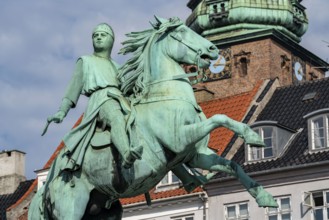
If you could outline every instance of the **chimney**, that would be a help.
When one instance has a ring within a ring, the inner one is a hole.
[[[26,180],[25,175],[25,153],[17,150],[12,150],[10,151],[1,151],[0,154],[0,195],[9,194],[13,193],[21,182]]]

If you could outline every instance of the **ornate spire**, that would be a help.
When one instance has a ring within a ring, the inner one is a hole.
[[[205,36],[228,33],[239,31],[243,34],[243,31],[274,29],[282,33],[291,39],[299,43],[302,35],[306,32],[308,25],[308,20],[305,11],[305,7],[301,5],[301,0],[278,0],[274,1],[262,0],[190,0],[188,5],[193,11],[189,18],[187,20],[187,25],[199,33]]]

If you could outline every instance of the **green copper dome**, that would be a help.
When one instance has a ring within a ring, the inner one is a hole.
[[[302,35],[306,32],[308,25],[308,20],[305,11],[305,7],[300,4],[301,0],[190,0],[188,5],[193,11],[187,20],[187,25],[197,32],[204,36],[208,36],[227,33],[238,32],[242,34],[247,31],[255,30],[274,29],[282,33],[296,42],[300,42]]]

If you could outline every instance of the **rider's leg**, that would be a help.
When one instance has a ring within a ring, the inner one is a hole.
[[[105,121],[106,125],[111,128],[111,139],[113,143],[123,158],[124,162],[124,168],[130,168],[136,159],[140,159],[142,150],[141,148],[132,149],[130,146],[127,134],[125,128],[126,123],[123,114],[119,105],[116,101],[112,99],[104,103],[101,108],[99,113],[101,121]]]
[[[210,149],[206,148],[202,150],[202,151],[195,155],[191,162],[188,163],[192,167],[199,168],[211,171],[218,171],[225,172],[237,178],[247,190],[256,200],[256,201],[260,207],[277,207],[277,204],[271,194],[265,191],[262,186],[246,174],[242,168],[235,162],[221,157],[214,153]]]

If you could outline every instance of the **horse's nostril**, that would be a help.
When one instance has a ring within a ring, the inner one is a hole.
[[[215,45],[211,45],[208,49],[209,51],[213,51],[218,49],[217,48]]]

